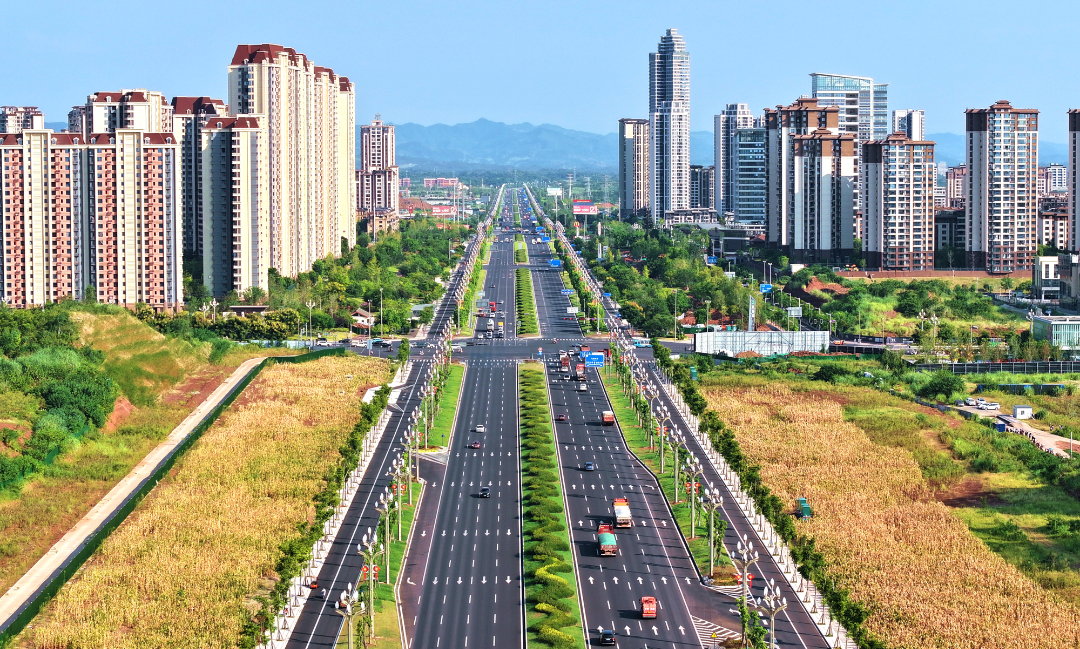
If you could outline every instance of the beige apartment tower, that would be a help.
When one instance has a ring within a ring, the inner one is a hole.
[[[902,132],[897,132],[883,140],[869,142],[863,145],[864,228],[865,236],[863,244],[867,266],[884,270],[933,270],[935,245],[934,238],[935,217],[934,192],[936,177],[933,142],[912,140]]]
[[[1018,109],[1002,99],[987,109],[970,109],[966,111],[966,135],[968,178],[966,185],[967,228],[966,265],[970,268],[984,268],[991,273],[1006,273],[1031,269],[1036,249],[1036,233],[1038,204],[1036,190],[1038,155],[1038,111],[1034,109]]]
[[[643,214],[650,209],[650,149],[649,120],[643,119],[624,118],[619,120],[619,190],[620,220],[634,214]]]
[[[355,244],[355,87],[347,78],[336,74],[332,69],[318,66],[293,49],[271,44],[238,45],[229,69],[228,106],[234,116],[264,115],[268,155],[269,265],[283,276],[293,276],[311,269],[313,262],[328,255],[340,255],[343,238],[350,246]]]
[[[182,213],[184,251],[200,255],[203,251],[203,227],[201,211],[201,150],[202,144],[200,135],[202,124],[211,118],[225,117],[228,112],[223,100],[206,97],[174,97],[171,102],[172,114],[172,131],[180,145],[181,187],[179,200]]]
[[[44,116],[37,106],[0,106],[0,133],[20,133],[24,130],[44,130]]]
[[[363,217],[371,219],[378,213],[385,218],[396,218],[399,208],[399,170],[396,164],[395,126],[384,124],[377,114],[371,124],[360,126],[361,144],[361,168],[356,171],[356,188],[357,208]]]

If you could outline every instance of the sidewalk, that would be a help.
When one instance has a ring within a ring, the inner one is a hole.
[[[29,602],[33,595],[46,587],[84,545],[127,501],[154,472],[221,401],[228,397],[233,390],[264,358],[260,357],[246,360],[201,404],[193,411],[156,447],[139,463],[77,523],[0,598],[0,630],[6,628]]]

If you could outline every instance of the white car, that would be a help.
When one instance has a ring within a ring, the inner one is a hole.
[[[486,431],[486,426],[482,424],[478,424],[475,428],[475,432],[480,433],[485,433]]]
[[[971,397],[969,397],[964,400],[965,405],[970,406],[976,406],[977,404],[977,400]]]

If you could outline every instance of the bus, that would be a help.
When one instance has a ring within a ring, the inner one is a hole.
[[[635,347],[652,347],[650,339],[646,338],[634,338],[633,343]]]

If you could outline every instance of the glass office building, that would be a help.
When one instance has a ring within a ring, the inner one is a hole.
[[[766,129],[762,128],[736,129],[733,140],[735,169],[732,195],[733,211],[738,220],[765,222],[766,212]]]

